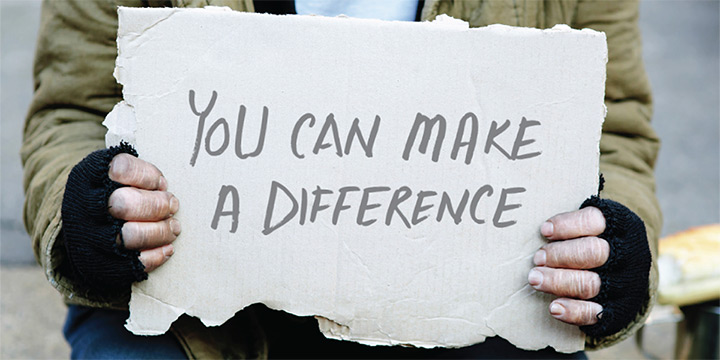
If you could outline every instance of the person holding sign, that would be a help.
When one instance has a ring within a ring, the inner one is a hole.
[[[250,307],[220,327],[208,328],[185,316],[173,325],[172,334],[151,338],[134,337],[121,328],[127,312],[95,309],[126,309],[130,284],[144,279],[173,255],[172,241],[181,233],[181,225],[173,217],[181,201],[167,191],[168,182],[157,167],[137,158],[134,149],[126,145],[91,152],[104,147],[102,119],[120,98],[120,89],[112,77],[117,22],[114,3],[68,2],[45,2],[35,70],[36,92],[26,123],[22,153],[25,170],[26,203],[25,216],[36,254],[53,284],[71,305],[65,334],[73,347],[73,356],[101,357],[111,341],[114,356],[143,357],[348,356],[408,357],[563,356],[552,352],[525,353],[497,339],[463,349],[432,350],[372,347],[323,339],[313,321],[275,312],[260,305]],[[398,20],[432,19],[443,13],[468,21],[473,27],[503,22],[515,26],[549,27],[559,23],[607,32],[609,52],[606,98],[608,113],[601,142],[601,169],[607,181],[600,198],[591,193],[581,209],[553,216],[537,228],[550,242],[536,253],[528,281],[535,289],[557,296],[548,309],[550,317],[578,326],[587,334],[587,349],[606,346],[626,338],[641,325],[653,301],[657,270],[651,264],[661,223],[652,172],[659,142],[649,124],[651,97],[640,58],[636,2],[581,2],[568,9],[560,1],[511,7],[492,2],[461,2],[427,1],[421,4],[414,2],[380,6],[375,13],[368,4],[357,6],[358,15],[393,13]],[[221,0],[209,2],[242,11],[292,12],[303,9],[304,1],[271,3]],[[202,6],[207,1],[129,2],[132,6],[157,5]]]

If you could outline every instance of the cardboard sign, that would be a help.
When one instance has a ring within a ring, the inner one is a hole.
[[[584,338],[578,328],[552,319],[547,310],[551,297],[535,291],[526,283],[534,252],[545,243],[538,230],[543,221],[557,213],[575,210],[585,198],[597,192],[599,141],[604,114],[605,34],[561,26],[548,30],[494,26],[471,30],[465,22],[443,16],[431,24],[303,16],[279,16],[239,13],[220,8],[187,10],[120,8],[116,77],[123,86],[124,99],[107,118],[108,145],[130,140],[143,158],[161,168],[181,205],[177,216],[183,227],[173,258],[133,288],[127,328],[139,335],[161,334],[183,313],[198,317],[208,326],[220,325],[246,306],[257,303],[302,316],[316,315],[325,336],[375,345],[404,344],[425,347],[457,347],[478,343],[491,336],[502,336],[523,349],[539,349],[549,345],[562,352],[582,349]]]

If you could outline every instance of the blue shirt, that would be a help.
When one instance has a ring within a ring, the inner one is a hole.
[[[387,20],[415,21],[417,9],[419,1],[415,0],[364,0],[360,1],[354,0],[295,0],[295,6],[297,14],[306,15],[319,15],[333,17],[343,14],[350,17],[361,18]]]

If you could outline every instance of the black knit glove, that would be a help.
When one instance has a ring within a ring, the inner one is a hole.
[[[647,237],[644,223],[638,216],[626,207],[614,201],[592,196],[581,205],[581,209],[590,206],[598,208],[604,215],[606,223],[605,231],[599,237],[606,240],[609,244],[610,250],[608,261],[603,265],[591,270],[597,272],[601,280],[600,294],[589,300],[600,304],[603,308],[600,318],[596,324],[587,326],[580,326],[581,330],[591,337],[601,337],[611,335],[620,331],[633,321],[648,298],[649,273],[651,264],[651,255],[647,241]]]
[[[128,144],[123,142],[118,146],[93,152],[74,167],[69,175],[65,190],[62,206],[62,214],[64,243],[69,263],[75,278],[87,288],[101,294],[120,294],[129,290],[130,284],[148,278],[138,257],[139,251],[125,249],[116,239],[125,221],[112,217],[108,211],[108,199],[113,191],[125,185],[110,180],[108,175],[109,165],[114,156],[121,153],[127,153],[137,157],[137,152]]]

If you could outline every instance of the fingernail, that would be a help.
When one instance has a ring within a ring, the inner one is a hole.
[[[542,266],[546,264],[546,254],[545,250],[541,249],[536,252],[534,256],[533,261],[535,265]]]
[[[176,236],[180,234],[181,230],[181,226],[179,222],[175,219],[171,219],[170,222],[170,226],[171,230]]]
[[[528,279],[529,284],[536,288],[537,288],[542,284],[543,278],[543,274],[539,271],[537,269],[533,269],[529,272]]]
[[[547,221],[541,225],[541,234],[546,237],[549,237],[553,235],[554,230],[554,226],[551,222]]]
[[[179,207],[179,202],[177,198],[173,195],[172,196],[170,202],[170,211],[171,215],[175,214],[178,211]]]
[[[160,176],[160,177],[158,185],[158,189],[163,190],[167,190],[167,188],[168,184],[166,178],[165,180],[164,176]]]
[[[557,303],[553,302],[550,306],[550,313],[554,316],[558,317],[563,315],[565,311],[565,308],[561,305]]]
[[[163,245],[162,250],[163,254],[165,257],[167,259],[174,254],[174,247],[171,245],[169,244],[164,246]]]

